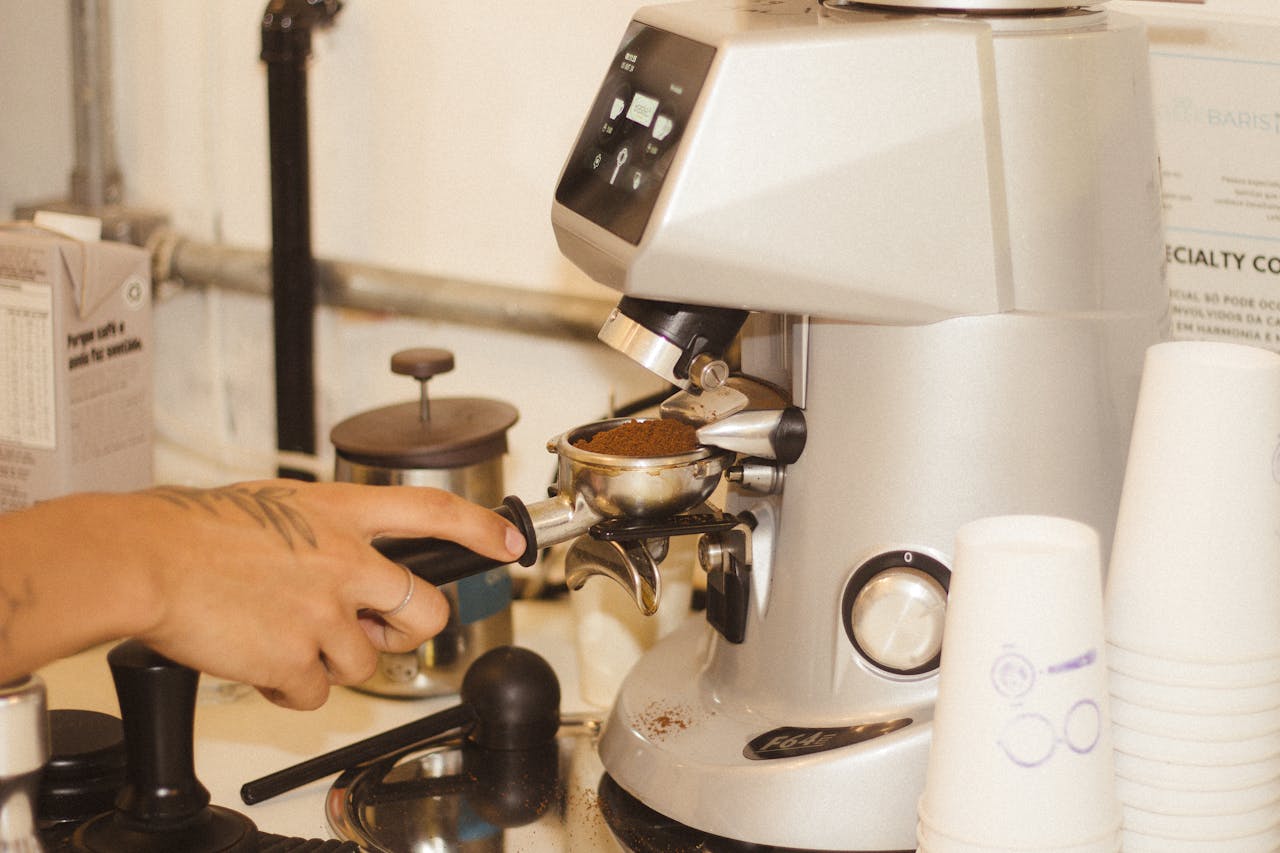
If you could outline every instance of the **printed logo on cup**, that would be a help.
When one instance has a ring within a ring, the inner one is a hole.
[[[992,666],[991,677],[993,685],[998,693],[1007,698],[1014,699],[1025,695],[1035,683],[1036,675],[1034,665],[1023,655],[1011,652],[1001,655]]]
[[[1026,768],[1034,768],[1045,764],[1055,753],[1059,744],[1065,744],[1074,754],[1090,754],[1101,739],[1102,715],[1098,702],[1091,698],[1082,698],[1073,703],[1063,717],[1060,730],[1046,715],[1035,712],[1019,713],[1007,722],[998,744],[1013,763]]]

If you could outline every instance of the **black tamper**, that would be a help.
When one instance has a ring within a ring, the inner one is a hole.
[[[73,850],[98,853],[258,853],[258,833],[253,821],[238,812],[210,804],[210,794],[194,775],[193,726],[199,672],[173,662],[132,639],[110,650],[108,659],[119,700],[127,758],[126,781],[115,800],[115,809],[88,821],[75,831],[72,841]]]
[[[461,704],[244,784],[240,795],[245,804],[255,804],[328,775],[402,751],[452,730],[465,729],[468,742],[490,750],[524,750],[553,741],[559,729],[560,686],[553,669],[543,658],[530,650],[514,646],[502,646],[484,653],[467,669],[460,689]]]

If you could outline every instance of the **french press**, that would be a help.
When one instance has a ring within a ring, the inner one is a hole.
[[[335,480],[365,484],[425,486],[447,490],[485,507],[503,502],[503,458],[507,450],[507,431],[518,419],[518,411],[506,402],[475,397],[429,398],[427,381],[454,368],[454,355],[446,349],[416,348],[396,352],[391,359],[391,372],[415,378],[420,384],[419,399],[360,413],[336,425],[329,435],[336,451]],[[447,627],[410,653],[381,653],[376,674],[357,688],[380,696],[425,697],[457,692],[468,666],[485,651],[512,643],[511,577],[505,565],[440,586],[451,606]]]

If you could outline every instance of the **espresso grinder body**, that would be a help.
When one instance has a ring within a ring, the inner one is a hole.
[[[953,534],[965,521],[996,514],[1043,513],[1087,521],[1109,543],[1144,350],[1163,336],[1166,320],[1159,186],[1144,29],[1132,17],[1051,1],[971,0],[980,12],[787,1],[700,0],[641,9],[626,32],[558,186],[552,221],[562,252],[597,280],[625,294],[600,337],[682,388],[663,412],[700,424],[700,440],[738,452],[723,509],[741,523],[699,543],[709,591],[709,621],[693,620],[643,656],[621,687],[599,748],[608,775],[646,806],[703,832],[754,843],[826,850],[914,850],[915,806],[923,785]]]

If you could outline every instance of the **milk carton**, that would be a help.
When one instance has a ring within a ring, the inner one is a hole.
[[[98,220],[85,217],[40,214],[35,221],[0,225],[0,512],[76,491],[117,491],[145,487],[152,483],[152,322],[149,253],[135,246],[96,239],[101,227]]]

